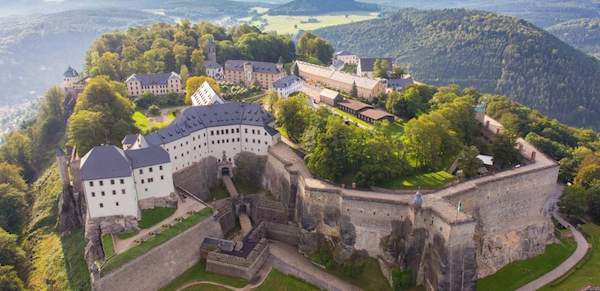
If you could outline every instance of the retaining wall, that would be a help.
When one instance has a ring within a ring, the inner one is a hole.
[[[219,223],[210,216],[184,232],[162,244],[154,248],[143,255],[97,279],[92,283],[93,290],[104,291],[118,291],[157,290],[171,282],[175,278],[197,263],[200,258],[200,250],[201,242],[208,236],[222,238],[223,234]]]

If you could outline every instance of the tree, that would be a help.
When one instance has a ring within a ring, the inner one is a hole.
[[[410,87],[400,93],[398,92],[393,92],[389,95],[387,100],[385,106],[388,111],[401,117],[407,119],[411,119],[424,109],[425,106],[418,91],[415,87]]]
[[[0,148],[0,159],[1,159],[11,164],[19,166],[23,171],[23,175],[27,181],[32,181],[35,176],[36,172],[33,166],[32,159],[32,143],[29,137],[18,131],[14,131],[4,136],[5,143]]]
[[[500,169],[506,169],[511,167],[520,162],[521,157],[519,152],[516,147],[516,143],[514,137],[504,134],[498,134],[495,138],[492,144],[492,150],[494,165],[495,166]]]
[[[575,184],[584,187],[589,187],[595,183],[600,182],[600,163],[583,164],[583,162],[575,177]]]
[[[358,91],[357,86],[355,81],[353,81],[352,87],[351,89],[350,96],[355,98],[358,97]]]
[[[596,223],[600,223],[600,184],[597,184],[593,186],[587,191],[587,202],[588,214]]]
[[[221,89],[219,85],[213,78],[206,76],[195,76],[189,78],[186,83],[186,89],[185,104],[191,105],[192,103],[191,97],[204,82],[207,82],[211,87],[217,94],[221,92]]]
[[[299,76],[300,75],[299,72],[299,68],[296,62],[294,62],[292,66],[292,67],[291,71],[293,75]]]
[[[393,66],[392,70],[389,76],[391,80],[392,79],[402,79],[406,73],[403,68],[397,65]]]
[[[12,186],[16,189],[23,192],[27,191],[28,187],[26,182],[21,175],[22,169],[15,165],[4,162],[0,162],[0,184],[8,184]]]
[[[19,245],[17,235],[11,234],[4,230],[5,229],[0,228],[0,265],[10,265],[15,267],[19,274],[22,279],[25,279],[27,274],[26,273],[27,270],[25,253]]]
[[[156,105],[151,105],[148,110],[148,113],[153,116],[159,116],[160,114],[160,107],[159,107]]]
[[[26,203],[25,194],[8,184],[0,184],[0,227],[12,233],[16,233],[19,231],[25,217]]]
[[[15,271],[13,266],[6,266],[0,265],[0,290],[11,291],[20,291],[25,289],[23,282],[18,276],[16,271]]]
[[[377,78],[387,78],[388,71],[390,67],[390,64],[388,60],[384,59],[376,59],[374,63],[373,70],[373,76]]]
[[[462,150],[457,159],[458,163],[458,168],[461,169],[465,178],[470,178],[475,177],[478,173],[478,169],[481,167],[482,163],[477,157],[479,153],[478,149],[474,146],[469,146]]]
[[[576,186],[569,186],[565,188],[558,205],[560,209],[560,212],[573,217],[582,217],[585,215],[587,207],[587,194],[586,190],[582,187]]]
[[[278,125],[284,128],[287,132],[289,138],[295,142],[299,142],[308,124],[307,116],[311,109],[308,106],[306,96],[302,94],[297,94],[299,95],[291,96],[286,100],[280,99],[275,106],[275,114]]]
[[[189,71],[187,66],[186,65],[182,65],[180,68],[180,74],[183,83],[187,83],[186,82],[189,77]]]
[[[407,122],[405,126],[403,138],[407,153],[416,163],[418,168],[433,170],[439,169],[454,159],[460,148],[460,142],[455,132],[450,129],[449,121],[443,116],[435,111],[412,119]]]
[[[315,148],[306,158],[308,168],[319,177],[335,181],[346,173],[352,170],[348,159],[350,150],[350,145],[349,141],[355,138],[353,130],[348,126],[344,124],[343,120],[336,116],[329,116],[325,132],[319,135],[319,139]]]
[[[103,144],[108,142],[108,131],[102,124],[102,122],[105,118],[101,112],[82,110],[72,116],[70,119],[68,134],[68,138],[72,145],[76,145],[79,153],[84,154],[96,145]]]
[[[191,55],[191,63],[192,67],[191,68],[194,75],[203,75],[204,73],[204,56],[203,52],[201,48],[196,48],[198,49],[194,49]]]
[[[333,47],[326,40],[306,31],[298,41],[297,50],[297,54],[302,56],[306,58],[313,58],[317,59],[320,63],[325,64],[330,64],[334,51]]]

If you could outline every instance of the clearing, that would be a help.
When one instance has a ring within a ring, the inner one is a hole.
[[[264,31],[276,31],[280,34],[292,34],[300,30],[313,30],[325,27],[350,23],[378,18],[378,12],[346,12],[334,13],[323,15],[309,15],[295,16],[281,15],[273,16],[264,14],[257,20],[251,21],[251,24],[259,26],[265,25],[262,29]]]

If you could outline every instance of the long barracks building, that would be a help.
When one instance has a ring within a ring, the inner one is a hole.
[[[92,218],[115,216],[134,216],[139,218],[139,210],[145,199],[158,199],[170,196],[174,192],[173,174],[184,169],[209,156],[216,158],[218,162],[233,164],[235,155],[245,151],[267,156],[268,148],[279,141],[280,135],[274,128],[274,118],[257,104],[235,103],[226,103],[207,106],[196,106],[187,108],[167,127],[146,136],[135,134],[126,136],[123,140],[123,150],[111,145],[96,146],[81,159],[80,176],[88,207],[88,215]]]

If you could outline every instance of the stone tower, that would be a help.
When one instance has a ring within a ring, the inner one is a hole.
[[[207,60],[208,61],[212,62],[216,62],[216,46],[215,42],[211,39],[210,39],[206,41],[205,53]]]

